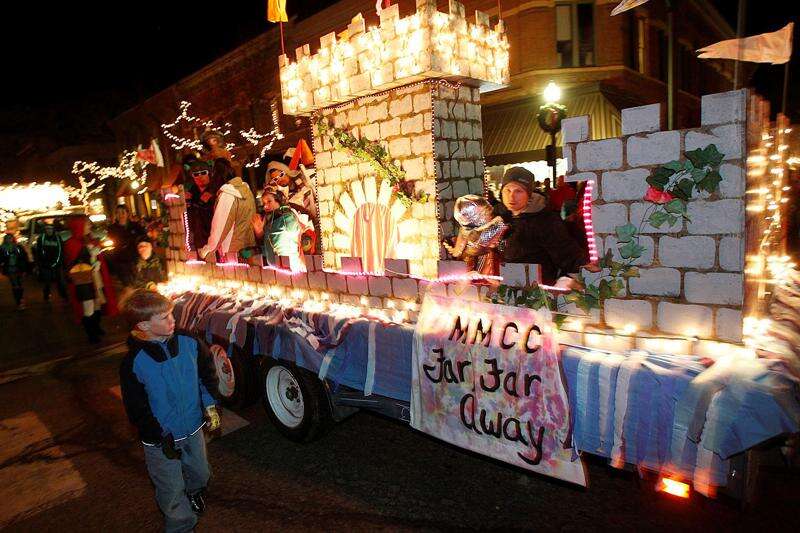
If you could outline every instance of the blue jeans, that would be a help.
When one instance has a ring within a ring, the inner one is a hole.
[[[206,445],[202,429],[191,436],[176,443],[176,447],[182,451],[181,459],[167,459],[159,446],[144,446],[145,460],[149,475],[155,487],[155,495],[158,505],[165,517],[165,529],[167,533],[192,531],[197,522],[197,517],[192,511],[187,494],[193,494],[205,488],[210,476],[210,469],[207,459]]]

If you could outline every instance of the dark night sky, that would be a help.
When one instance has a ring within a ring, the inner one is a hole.
[[[3,51],[0,114],[0,159],[11,157],[29,137],[46,136],[61,144],[109,140],[109,133],[103,124],[107,119],[178,80],[271,27],[265,19],[265,0],[234,0],[227,3],[173,0],[155,0],[87,2],[40,2],[29,0],[15,3],[14,12],[3,6],[4,26],[0,33]],[[770,9],[764,9],[760,3],[750,0],[746,35],[777,30],[790,20],[797,21],[800,8],[787,6],[793,2],[769,2]],[[783,67],[764,65],[758,68],[752,83],[777,106],[780,101]],[[335,2],[331,0],[288,0],[290,14],[305,16]],[[737,0],[714,0],[735,29]],[[800,119],[800,92],[799,88],[792,94],[790,110]],[[800,67],[795,53],[792,76],[800,83]]]

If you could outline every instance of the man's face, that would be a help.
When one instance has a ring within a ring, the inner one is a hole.
[[[154,337],[168,337],[173,334],[175,327],[175,320],[172,313],[172,308],[170,307],[167,311],[153,315],[148,321],[143,321],[138,324],[138,328],[143,331],[147,332]]]
[[[506,208],[515,213],[522,211],[527,204],[530,196],[526,188],[520,184],[515,182],[509,182],[502,190],[502,201]]]
[[[152,244],[148,242],[142,242],[138,244],[137,249],[139,255],[142,259],[146,261],[151,257],[152,253]]]
[[[191,174],[194,182],[199,189],[205,190],[208,185],[210,181],[210,175],[208,170],[202,169],[192,170]]]
[[[274,195],[268,193],[262,195],[261,199],[265,212],[271,212],[279,208],[280,204],[275,199]]]
[[[117,217],[117,220],[119,224],[123,225],[127,224],[129,217],[129,215],[127,209],[117,209],[116,213]]]

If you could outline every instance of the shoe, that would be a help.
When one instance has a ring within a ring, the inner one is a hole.
[[[91,317],[83,317],[81,320],[84,329],[88,337],[90,343],[95,344],[99,343],[100,341],[99,335],[96,331]]]
[[[93,325],[96,333],[98,336],[102,336],[107,333],[102,329],[101,324],[101,318],[102,314],[97,310],[92,316]]]
[[[26,308],[26,306],[24,302],[19,302],[21,303],[18,303],[16,308],[18,311],[25,310]]]
[[[206,507],[203,496],[203,490],[201,490],[191,495],[187,495],[193,512],[198,515],[202,515],[204,512]]]

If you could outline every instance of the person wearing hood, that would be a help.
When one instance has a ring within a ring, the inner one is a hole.
[[[211,182],[212,163],[198,159],[191,154],[184,160],[183,165],[185,177],[185,194],[190,240],[193,249],[198,250],[208,242],[214,210],[214,206],[219,186]]]
[[[27,254],[23,248],[18,244],[12,234],[7,233],[3,236],[2,245],[0,245],[0,272],[9,278],[11,284],[13,296],[18,310],[25,309],[23,298],[23,285],[22,283],[23,275],[28,272],[30,267]]]
[[[559,215],[547,208],[547,200],[543,195],[533,192],[534,175],[523,167],[512,167],[507,170],[502,178],[501,193],[502,202],[509,212],[505,221],[511,226],[506,238],[503,253],[505,262],[540,264],[543,284],[552,284],[561,276],[577,272],[588,260],[587,253],[570,235]]]
[[[167,276],[160,258],[153,251],[152,241],[146,239],[141,239],[137,245],[138,259],[133,270],[133,288],[137,289],[141,288],[154,290],[156,285],[167,281]]]
[[[251,224],[251,220],[256,211],[255,200],[251,190],[235,172],[229,161],[223,157],[215,160],[211,179],[225,184],[221,186],[217,198],[208,241],[197,253],[202,260],[215,251],[219,253],[223,260],[238,260],[238,251],[255,246],[255,238]]]
[[[82,323],[90,342],[96,343],[104,333],[100,325],[102,309],[109,317],[117,314],[116,296],[104,256],[89,238],[91,225],[87,216],[72,217],[68,223],[71,235],[64,245],[64,264],[69,274],[68,293],[75,317]]]
[[[49,301],[51,293],[51,287],[54,281],[58,291],[63,299],[67,300],[66,283],[64,272],[64,258],[63,249],[64,243],[52,224],[49,223],[45,225],[43,233],[39,235],[33,246],[33,255],[43,287],[44,301]]]
[[[113,242],[114,248],[109,251],[108,261],[111,265],[111,269],[124,285],[130,284],[133,266],[136,261],[136,241],[146,235],[145,230],[138,222],[134,221],[128,207],[123,204],[115,208],[116,221],[108,227],[108,236]]]

